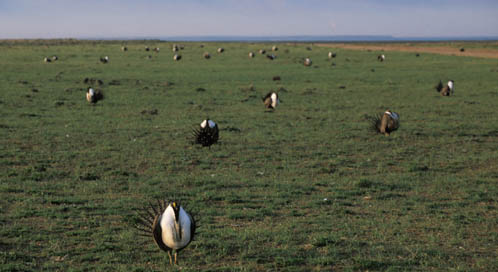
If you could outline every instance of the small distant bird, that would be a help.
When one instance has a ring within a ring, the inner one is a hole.
[[[279,97],[278,99],[278,94],[274,92],[269,92],[266,96],[262,97],[262,100],[266,108],[274,110],[276,107],[280,102]]]
[[[416,57],[420,57],[420,54],[418,53],[416,53]]]
[[[152,50],[157,53],[160,51],[160,50],[161,49],[157,47]]]
[[[201,122],[199,129],[194,129],[193,133],[194,135],[194,143],[196,144],[200,144],[205,147],[207,146],[209,147],[214,144],[218,142],[219,138],[219,129],[217,124],[213,121],[208,118]]]
[[[146,46],[145,49],[145,51],[148,51],[146,52],[150,51],[150,48]]]
[[[266,57],[271,60],[273,60],[277,58],[277,56],[273,54],[269,55],[266,56]]]
[[[175,61],[179,61],[181,59],[181,55],[177,54],[175,54],[173,58]]]
[[[265,54],[266,52],[266,50],[262,49],[260,49],[259,52],[261,54]]]
[[[250,53],[248,54],[250,58],[254,58],[255,56],[256,55],[252,52],[248,52]]]
[[[465,50],[465,48],[461,48],[460,51],[460,52],[464,52]]]
[[[399,114],[396,113],[389,110],[388,110],[383,113],[384,114],[379,114],[374,116],[368,117],[368,119],[371,123],[371,128],[376,132],[384,134],[385,136],[389,136],[390,134],[391,133],[399,128]]]
[[[155,242],[160,249],[168,253],[170,264],[178,265],[178,253],[190,244],[194,238],[196,230],[196,223],[193,217],[180,205],[175,201],[169,203],[166,201],[158,201],[157,207],[150,203],[150,209],[146,208],[143,213],[138,215],[137,225],[134,227],[139,231],[139,235],[147,237],[152,236]],[[174,250],[174,260],[173,262],[172,253]]]
[[[385,56],[383,53],[382,55],[380,55],[376,58],[381,62],[383,62],[385,60]]]
[[[103,57],[100,57],[100,62],[105,64],[109,62],[109,57],[107,56]]]
[[[58,60],[58,56],[54,55],[54,57],[53,55],[51,59],[53,60],[51,61],[57,61]]]
[[[221,48],[221,47],[217,49],[218,54],[219,53],[223,53],[224,52],[224,48]]]
[[[328,55],[329,60],[331,58],[335,58],[336,57],[336,53],[329,52]]]
[[[312,62],[310,58],[305,58],[304,63],[305,66],[311,66],[312,64]]]
[[[436,90],[443,96],[449,96],[454,94],[454,82],[453,80],[449,80],[447,84],[444,87],[442,82],[441,79],[439,83],[436,87]]]
[[[122,46],[121,49],[122,51],[126,51],[129,49],[125,46]]]
[[[51,62],[51,59],[47,57],[45,57],[44,60],[44,62],[49,63]]]
[[[278,48],[275,44],[272,48],[272,51],[278,51]]]
[[[210,59],[211,56],[210,55],[208,52],[205,52],[203,55],[204,58],[206,59]]]
[[[173,43],[172,50],[173,52],[177,52],[179,50],[178,45],[174,44]]]
[[[97,103],[98,101],[103,99],[103,95],[101,91],[100,90],[96,90],[90,87],[87,90],[86,97],[87,101],[91,103]]]
[[[273,79],[273,81],[280,81],[281,79],[281,77],[279,76],[275,76],[271,79]]]

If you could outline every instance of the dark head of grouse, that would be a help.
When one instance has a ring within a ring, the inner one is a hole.
[[[373,116],[369,116],[367,119],[369,120],[371,124],[371,128],[376,132],[383,134],[388,137],[392,132],[397,130],[399,127],[399,114],[396,113],[390,110],[388,110],[383,113],[378,114]]]
[[[178,253],[190,244],[194,237],[196,228],[196,223],[193,217],[177,202],[158,201],[157,206],[149,202],[149,207],[145,208],[138,216],[137,224],[135,226],[141,236],[152,237],[160,249],[168,253],[170,264],[178,264],[177,257]],[[174,252],[174,262],[172,256],[172,252]]]
[[[205,147],[209,147],[212,145],[217,143],[219,139],[219,129],[217,124],[213,121],[208,118],[201,122],[201,123],[198,129],[194,129],[193,133],[194,135],[194,142],[195,144],[199,144]]]

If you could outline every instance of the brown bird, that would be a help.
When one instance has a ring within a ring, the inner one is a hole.
[[[101,91],[97,89],[98,90],[94,90],[92,87],[88,87],[87,91],[86,96],[87,101],[91,103],[97,103],[98,101],[103,99],[103,95]]]
[[[383,113],[384,114],[380,114],[373,116],[371,116],[367,118],[371,123],[371,128],[376,132],[384,134],[385,136],[389,136],[390,134],[391,133],[399,128],[399,114],[396,113],[389,110],[388,110]]]
[[[196,223],[193,217],[180,205],[174,201],[170,203],[166,201],[158,201],[158,205],[156,207],[150,203],[150,209],[144,209],[144,213],[138,215],[139,218],[135,227],[141,236],[150,237],[151,235],[160,249],[168,253],[170,264],[178,264],[177,254],[191,243],[190,242],[194,239],[196,227]],[[171,254],[174,250],[174,262]]]
[[[453,80],[449,80],[448,82],[444,87],[442,81],[440,80],[439,84],[435,87],[438,92],[443,96],[449,96],[454,94],[454,82]]]
[[[310,58],[305,58],[304,62],[304,66],[311,66],[312,64],[312,62]]]
[[[278,96],[278,94],[274,92],[269,92],[266,96],[262,97],[262,100],[266,108],[274,110],[276,107],[280,102]]]

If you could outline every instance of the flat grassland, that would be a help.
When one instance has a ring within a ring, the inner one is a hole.
[[[278,44],[277,59],[272,61],[256,52],[262,47],[269,51],[273,44],[257,43],[199,43],[185,43],[181,61],[173,62],[170,42],[148,41],[126,41],[128,51],[122,52],[120,41],[4,41],[0,42],[0,271],[13,271],[314,271],[498,271],[498,63],[496,59],[423,53],[418,57],[412,52],[352,50],[304,44]],[[149,239],[139,237],[133,227],[139,211],[158,198],[178,199],[195,214],[200,226],[196,240],[179,254],[179,266],[168,266],[166,255]],[[387,109],[399,112],[401,128],[388,137],[371,132],[365,116],[383,112]],[[191,145],[191,131],[208,116],[220,126],[220,143],[209,148]],[[85,78],[102,80],[105,99],[94,105],[87,104]],[[260,98],[270,90],[278,91],[282,102],[274,112],[266,112]],[[455,96],[442,97],[433,89],[440,79],[444,81],[455,80]],[[467,43],[465,48],[484,48],[487,43]],[[314,60],[311,68],[301,65],[305,56]],[[43,57],[59,56],[57,62],[43,63]],[[145,52],[144,46],[159,47],[161,52]],[[98,57],[109,55],[109,63],[101,64]],[[384,63],[376,59],[381,52],[387,56]],[[329,50],[337,53],[337,58],[327,59]],[[257,53],[254,59],[247,58],[249,50]],[[204,51],[212,54],[208,61],[202,57]],[[225,47],[225,53],[216,54],[217,47]]]

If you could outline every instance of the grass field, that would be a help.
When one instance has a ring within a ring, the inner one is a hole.
[[[380,52],[354,51],[317,47],[307,50],[308,44],[278,44],[277,59],[272,62],[258,53],[254,59],[247,58],[248,51],[269,50],[273,44],[222,43],[185,43],[181,61],[173,62],[172,43],[149,41],[127,41],[128,52],[120,52],[121,42],[66,41],[0,41],[0,271],[407,271],[498,271],[498,61],[491,59],[394,52],[384,52],[387,61],[381,63],[375,59]],[[166,255],[150,240],[138,238],[132,226],[137,219],[136,213],[156,198],[178,199],[195,214],[200,226],[196,239],[179,256],[179,267],[169,266]],[[401,128],[388,137],[370,132],[365,116],[383,112],[388,108],[400,114]],[[220,126],[220,143],[209,148],[191,145],[191,131],[207,116]],[[92,106],[85,99],[85,78],[102,79],[105,99]],[[270,90],[278,91],[282,102],[274,112],[266,112],[260,98]],[[455,80],[455,96],[442,97],[433,88],[440,81]],[[55,54],[60,58],[55,63],[44,63],[43,58]],[[309,56],[313,61],[313,67],[302,66],[302,59]],[[146,46],[162,48],[159,53],[143,51]],[[102,65],[98,58],[108,54],[110,62]],[[338,53],[335,59],[327,59],[328,50]],[[211,52],[212,59],[201,58],[204,51]],[[222,55],[215,52],[219,46],[226,48]],[[469,44],[465,46],[471,48],[483,43]]]

